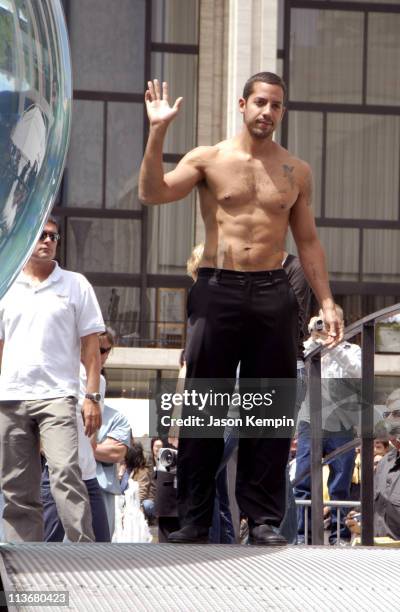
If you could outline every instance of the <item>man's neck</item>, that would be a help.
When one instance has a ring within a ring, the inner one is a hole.
[[[47,279],[53,271],[56,265],[54,261],[38,261],[31,258],[27,263],[23,269],[23,273],[33,280],[40,283]]]
[[[237,139],[239,145],[242,150],[248,153],[253,157],[258,158],[262,157],[264,158],[270,155],[276,148],[276,143],[272,140],[272,136],[267,138],[257,138],[251,135],[247,129],[243,127],[241,132],[238,134]]]

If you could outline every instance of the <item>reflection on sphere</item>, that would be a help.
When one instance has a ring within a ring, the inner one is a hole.
[[[57,193],[67,150],[69,137],[71,108],[71,72],[68,39],[60,0],[0,0],[0,298],[4,295],[28,257],[36,241]]]

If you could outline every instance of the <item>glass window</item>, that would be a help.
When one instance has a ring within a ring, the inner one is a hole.
[[[71,0],[69,15],[74,88],[78,89],[99,91],[140,92],[144,89],[144,77],[145,9],[145,0],[119,0],[115,3],[108,0]]]
[[[290,111],[288,117],[289,124],[288,137],[288,148],[291,153],[300,158],[308,162],[311,166],[314,178],[314,187],[313,208],[315,216],[320,216],[321,206],[321,183],[322,161],[322,125],[323,117],[321,113]]]
[[[146,307],[145,314],[144,318],[146,322],[146,326],[145,337],[147,340],[147,346],[156,346],[157,330],[157,290],[154,288],[148,288],[146,294]]]
[[[399,76],[400,54],[400,14],[392,14],[370,13],[368,23],[368,49],[367,98],[367,104],[387,104],[400,105],[400,80]]]
[[[277,58],[276,61],[276,67],[275,71],[277,75],[281,76],[283,78],[284,63],[283,59]]]
[[[398,216],[399,178],[400,117],[332,113],[328,115],[326,197],[326,217],[396,220]]]
[[[336,303],[338,303],[342,308],[344,313],[345,323],[346,326],[350,325],[374,310],[367,311],[363,311],[362,300],[362,296],[358,294],[341,295],[335,292],[334,298]],[[354,337],[351,342],[355,341]]]
[[[146,331],[145,336],[142,340],[143,345],[154,346],[161,348],[183,348],[185,343],[186,331],[186,307],[187,291],[182,288],[149,288],[147,292],[146,327]],[[178,321],[171,320],[179,312]],[[168,321],[164,320],[165,316],[170,319]]]
[[[115,273],[136,273],[140,271],[140,240],[141,226],[140,221],[125,219],[69,218],[67,226],[67,268],[85,273],[92,272]]]
[[[143,105],[128,103],[108,103],[107,140],[107,171],[106,194],[106,208],[141,209],[138,197],[138,179],[139,169],[143,154]]]
[[[327,259],[330,280],[346,280],[353,281],[358,280],[359,262],[359,230],[352,228],[335,228],[319,227],[318,234],[325,251]]]
[[[185,153],[193,148],[196,142],[197,92],[197,71],[198,59],[197,55],[162,53],[152,53],[152,76],[162,81],[167,81],[169,85],[169,94],[172,105],[177,97],[183,96],[183,101],[178,115],[169,126],[165,141],[164,152],[171,153]]]
[[[318,235],[326,255],[330,280],[358,281],[359,259],[359,230],[351,228],[336,228],[318,227]],[[286,246],[286,250],[290,253],[297,255],[297,249],[293,238],[291,232],[289,232]]]
[[[139,323],[140,291],[139,287],[102,286],[95,286],[94,288],[101,308],[105,324],[111,327],[115,332],[117,336],[117,344],[123,346],[134,346],[139,337],[138,331]]]
[[[362,98],[362,70],[364,14],[359,12],[305,9],[292,9],[291,15],[290,78],[290,99],[298,101],[340,103],[360,103]]]
[[[374,229],[364,230],[363,272],[363,281],[389,282],[399,282],[400,243],[398,230]]]
[[[152,0],[152,42],[183,44],[190,44],[194,45],[198,44],[198,28],[199,0],[165,0]]]
[[[102,206],[103,149],[103,102],[75,100],[73,104],[73,116],[65,185],[65,205],[71,207],[87,207],[94,208]]]
[[[186,262],[194,245],[195,207],[195,190],[188,196],[179,202],[149,207],[149,236],[147,269],[149,273],[174,274],[186,274]],[[175,164],[163,164],[166,172],[174,168]]]

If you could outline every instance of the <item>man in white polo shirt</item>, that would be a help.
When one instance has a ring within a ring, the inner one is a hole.
[[[83,483],[78,463],[77,429],[75,408],[79,391],[79,368],[81,357],[87,373],[87,393],[82,409],[86,435],[91,436],[101,425],[99,384],[100,376],[100,363],[98,334],[105,329],[99,306],[92,287],[82,275],[61,269],[54,259],[59,238],[58,223],[50,217],[31,256],[23,270],[0,303],[0,469],[1,487],[5,501],[3,519],[6,541],[43,541],[43,515],[40,494],[41,465],[39,448],[41,444],[48,463],[52,493],[68,539],[74,542],[94,541],[90,508],[86,488]]]

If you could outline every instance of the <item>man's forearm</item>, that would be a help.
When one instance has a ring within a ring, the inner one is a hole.
[[[94,450],[94,454],[96,461],[107,463],[117,463],[121,461],[126,457],[127,447],[121,443],[111,444],[107,441],[96,445]]]
[[[89,393],[95,393],[99,392],[101,363],[100,359],[98,338],[97,334],[93,334],[82,339],[82,361],[85,368],[87,378],[86,391]]]
[[[334,302],[329,284],[329,280],[326,263],[325,255],[319,240],[314,241],[303,245],[298,245],[299,256],[305,276],[312,289],[314,294],[322,308],[328,308],[334,306]]]
[[[93,357],[88,359],[84,364],[86,371],[87,378],[86,393],[95,393],[99,392],[100,382],[100,361]]]
[[[162,202],[162,194],[165,186],[164,182],[163,153],[163,147],[167,126],[157,126],[155,127],[150,127],[149,136],[140,170],[139,181],[139,199],[146,204],[158,203]]]

